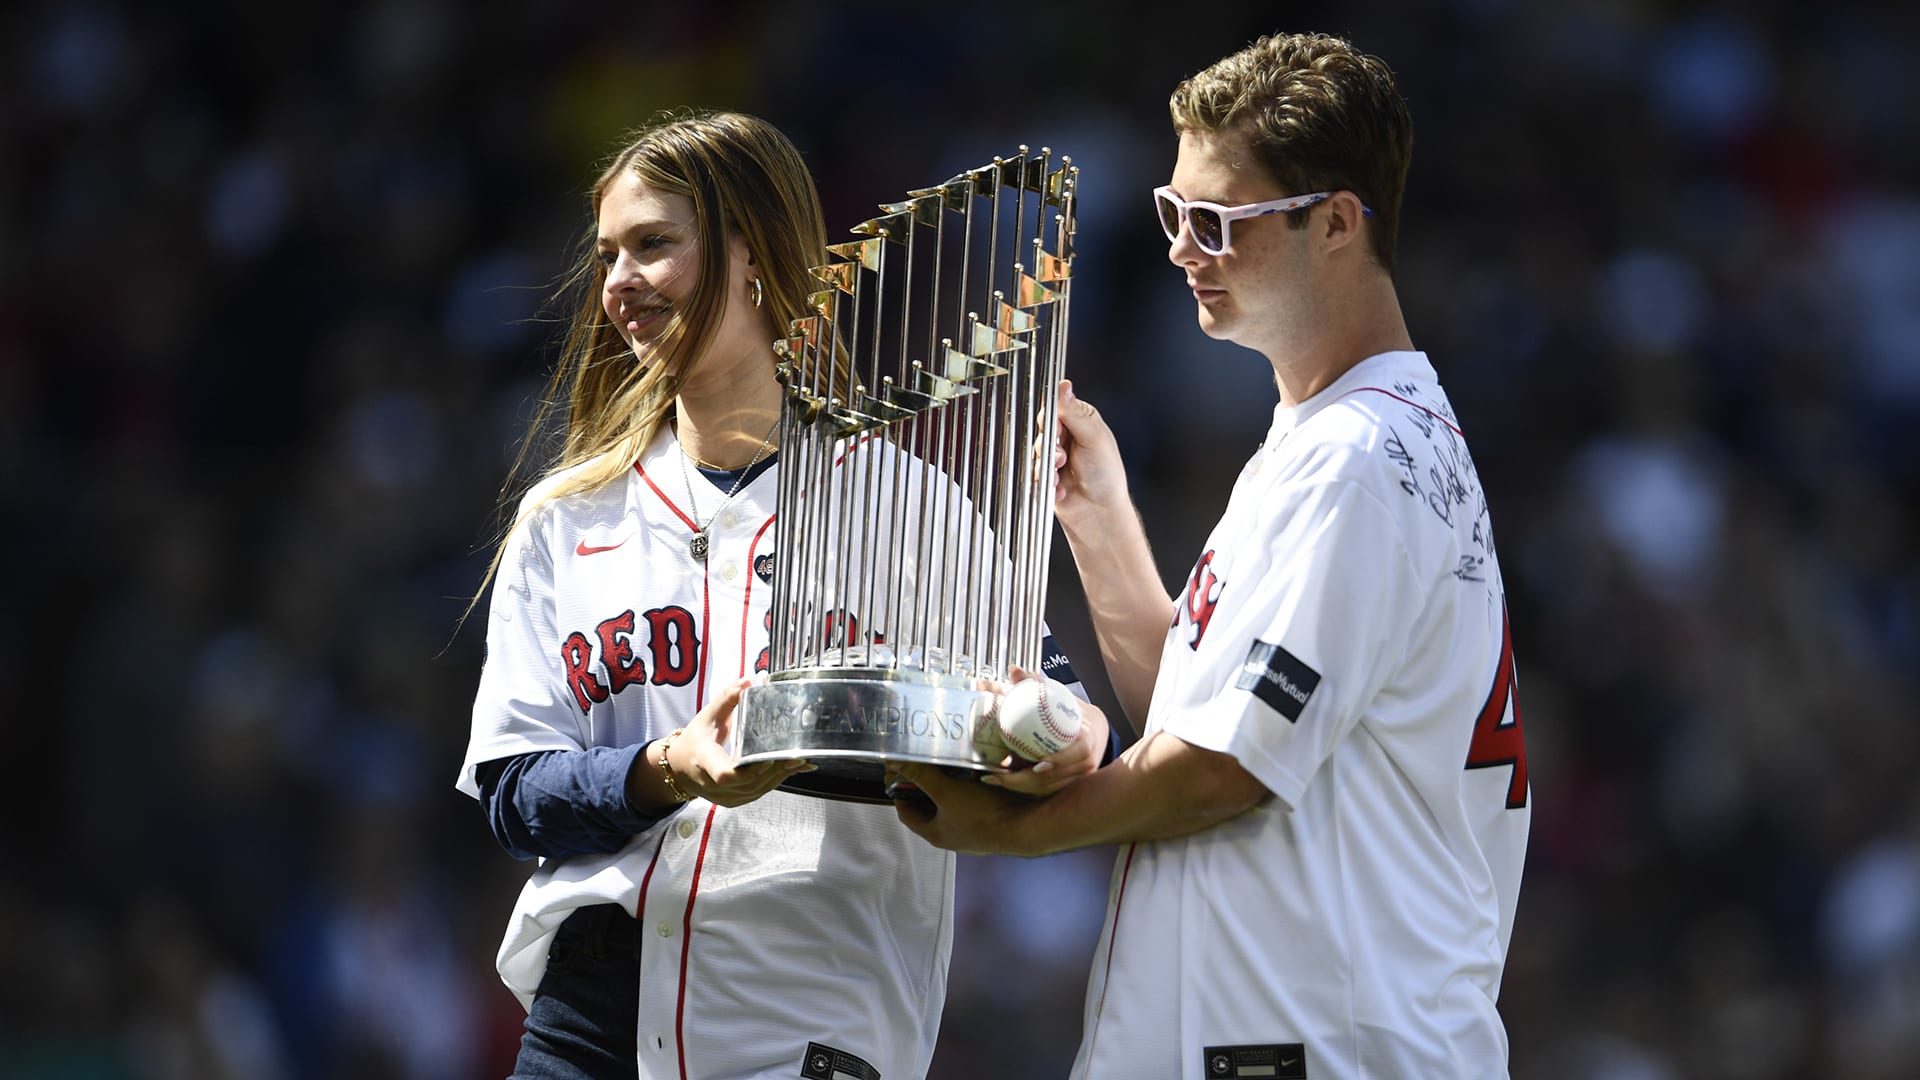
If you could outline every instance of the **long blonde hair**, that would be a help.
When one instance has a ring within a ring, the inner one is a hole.
[[[570,473],[520,512],[502,538],[468,613],[497,573],[508,538],[546,502],[610,484],[623,476],[670,418],[678,392],[718,331],[727,301],[727,249],[731,235],[743,238],[764,289],[764,308],[780,329],[802,313],[810,293],[824,287],[808,270],[826,261],[823,211],[814,181],[793,142],[766,121],[739,112],[683,112],[662,114],[632,134],[604,168],[589,193],[594,221],[559,294],[572,308],[559,360],[503,490],[511,500],[540,436],[564,409],[565,422],[558,452],[530,487],[561,473]],[[700,275],[685,305],[676,305],[667,329],[645,362],[637,360],[601,305],[607,270],[596,253],[598,211],[613,183],[630,174],[655,190],[690,198],[700,246]]]

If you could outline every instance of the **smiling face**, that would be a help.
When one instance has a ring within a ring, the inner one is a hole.
[[[1294,228],[1286,218],[1319,213],[1317,206],[1286,214],[1244,218],[1231,224],[1231,247],[1218,256],[1206,253],[1194,240],[1190,226],[1183,227],[1169,247],[1168,259],[1183,270],[1197,304],[1199,325],[1208,335],[1274,356],[1281,345],[1302,330],[1318,298],[1318,286],[1311,268],[1307,228]],[[1280,190],[1250,150],[1244,137],[1229,132],[1182,132],[1170,186],[1182,199],[1236,206],[1299,194]]]
[[[692,198],[654,188],[630,172],[610,182],[599,205],[596,247],[597,257],[605,271],[601,300],[606,316],[637,357],[645,359],[673,325],[690,317],[693,298],[701,278],[704,254]],[[751,302],[749,288],[754,275],[744,241],[736,236],[729,241],[719,327],[705,352],[731,355],[768,352],[772,335],[765,316]]]
[[[636,355],[643,355],[646,347],[664,332],[675,309],[689,298],[700,273],[700,242],[693,220],[693,204],[688,197],[650,189],[631,173],[614,180],[600,203],[596,254],[605,271],[601,301],[608,317]]]

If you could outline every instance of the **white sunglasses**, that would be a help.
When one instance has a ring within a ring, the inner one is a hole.
[[[1153,191],[1161,225],[1169,241],[1176,241],[1183,226],[1191,229],[1197,246],[1208,255],[1224,254],[1231,245],[1230,223],[1237,219],[1289,212],[1310,207],[1331,197],[1335,192],[1325,191],[1229,207],[1211,202],[1182,200],[1169,185]],[[1363,216],[1371,216],[1371,210],[1363,205]]]

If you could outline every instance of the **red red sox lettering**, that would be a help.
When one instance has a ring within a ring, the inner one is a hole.
[[[1175,627],[1183,615],[1193,628],[1188,644],[1191,648],[1197,650],[1220,599],[1223,585],[1212,569],[1215,550],[1208,550],[1199,559],[1190,578],[1184,601],[1175,612]]]
[[[561,644],[560,659],[566,680],[576,703],[583,713],[627,687],[648,681],[647,665],[635,648],[633,637],[639,624],[634,611],[628,610],[599,623],[591,633],[572,631]],[[698,675],[701,644],[694,615],[685,608],[671,606],[650,610],[643,615],[648,627],[646,650],[651,656],[652,682],[656,685],[686,686]],[[840,608],[825,615],[825,635],[831,644],[859,640],[859,617]],[[770,650],[762,646],[753,664],[755,673],[769,670]],[[772,633],[772,611],[763,617],[763,629]],[[875,633],[875,643],[885,644],[885,635]],[[605,682],[595,671],[605,671]]]
[[[579,631],[572,632],[561,645],[560,657],[568,684],[583,714],[615,693],[647,679],[646,665],[634,648],[633,636],[637,626],[635,611],[629,610],[599,623],[591,636]],[[647,651],[651,654],[652,682],[657,685],[687,686],[698,672],[700,645],[694,614],[678,605],[650,610],[643,615],[648,627]],[[604,684],[595,674],[596,665],[607,674]]]

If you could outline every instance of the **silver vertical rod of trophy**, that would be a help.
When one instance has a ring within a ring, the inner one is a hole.
[[[877,630],[873,602],[874,580],[877,575],[875,551],[881,540],[876,537],[881,510],[877,476],[887,453],[883,434],[877,432],[850,440],[842,468],[858,477],[862,506],[859,520],[860,550],[859,568],[861,579],[858,611],[863,621],[862,642],[867,646],[866,662],[871,665]],[[879,370],[880,327],[884,316],[884,295],[876,287],[874,309],[874,362],[869,374],[875,388],[884,388],[888,377]],[[880,259],[885,257],[885,241],[880,238]]]
[[[834,589],[834,620],[839,648],[840,667],[854,666],[856,640],[871,646],[874,630],[870,605],[856,599],[856,594],[870,594],[872,567],[870,555],[875,543],[873,474],[879,457],[874,439],[863,429],[847,431],[838,449],[839,502],[833,519],[839,553]],[[867,369],[848,396],[847,415],[852,418],[863,411],[866,392],[885,378],[881,368],[882,326],[886,304],[885,288],[887,255],[884,230],[875,233],[878,250],[873,306],[874,325]],[[856,492],[860,505],[857,511],[853,504]],[[857,421],[844,428],[861,428]]]
[[[1000,481],[1000,456],[1003,450],[999,436],[999,422],[1004,380],[996,379],[989,382],[980,405],[984,420],[986,457],[981,475],[984,493],[982,530],[987,550],[978,572],[986,593],[980,606],[981,621],[977,639],[982,665],[998,678],[1006,675],[1003,659],[998,653],[996,642],[1004,610],[1002,558],[1005,537],[998,524],[1005,493]],[[1000,197],[1005,159],[995,157],[989,183],[983,195],[988,199],[988,256],[982,280],[991,300],[997,277],[997,244],[1000,225]],[[970,323],[977,325],[977,315],[969,313]]]
[[[916,453],[926,411],[917,411],[896,427],[898,435],[888,478],[890,541],[887,554],[891,588],[888,598],[888,629],[893,637],[892,666],[899,666],[910,643],[902,636],[908,622],[904,614],[907,571],[904,555],[911,538],[907,536],[906,507],[909,496],[908,477],[911,470],[911,460]],[[910,385],[919,386],[918,372],[924,367],[918,360],[905,368]]]
[[[1013,547],[1023,556],[1014,560],[1009,645],[1011,661],[1023,667],[1033,668],[1031,623],[1038,599],[1032,595],[1032,570],[1029,559],[1031,526],[1035,513],[1032,498],[1034,463],[1032,456],[1034,428],[1033,410],[1036,355],[1031,347],[1021,352],[1019,369],[1011,395],[1017,403],[1010,432],[1013,437],[1016,487]],[[1016,257],[1025,244],[1025,200],[1031,168],[1022,168],[1016,193],[1015,236]],[[1012,265],[1016,304],[1024,298],[1017,294],[1025,267],[1018,260]],[[1042,174],[1052,151],[1043,145],[1039,158]]]
[[[1018,356],[1018,351],[1010,357],[1017,363],[1006,381],[1007,410],[1005,415],[1007,455],[1007,514],[1001,537],[1013,554],[1007,564],[1007,584],[1003,599],[1006,621],[1003,643],[1006,665],[1024,664],[1022,625],[1029,602],[1024,594],[1026,573],[1019,558],[1024,549],[1022,533],[1028,509],[1026,448],[1028,444],[1025,373],[1031,370],[1030,358]],[[1018,170],[1014,173],[1013,250],[1008,281],[1017,289],[1023,268],[1019,260],[1025,220],[1026,177],[1029,171],[1028,150],[1023,145]],[[995,304],[995,330],[1002,308]]]
[[[795,411],[786,407],[785,394],[792,393],[792,385],[789,381],[783,388],[782,410],[779,427],[778,460],[780,469],[777,486],[774,537],[774,551],[780,552],[790,551],[790,525],[785,510],[792,506],[789,472],[797,458],[797,451],[794,445]],[[776,573],[771,584],[772,598],[770,610],[773,616],[769,626],[769,655],[775,668],[780,664],[787,636],[785,625],[785,611],[786,575]],[[782,359],[791,367],[791,360],[783,355]]]
[[[941,456],[943,476],[939,489],[941,496],[941,510],[936,511],[935,538],[942,550],[940,557],[922,565],[922,582],[919,592],[935,627],[940,626],[945,613],[944,605],[946,580],[953,574],[949,558],[944,557],[948,541],[944,509],[949,502],[954,470],[948,464],[948,456],[944,451]],[[941,280],[945,250],[946,219],[943,204],[936,201],[932,262],[929,291],[929,307],[926,319],[927,334],[924,356],[945,358],[945,352],[935,352],[940,316]],[[923,664],[926,670],[933,670],[934,635],[928,633],[924,617],[916,640],[923,646]],[[954,403],[950,403],[942,412],[943,443],[945,430],[957,411]],[[942,668],[949,671],[953,656],[950,650],[943,653]]]
[[[845,392],[837,365],[825,363],[818,369],[821,409],[813,428],[815,451],[811,460],[814,475],[809,484],[808,526],[811,539],[808,545],[813,564],[807,577],[810,594],[802,615],[802,627],[813,653],[818,654],[828,646],[824,640],[826,603],[829,598],[824,589],[827,546],[821,541],[834,526],[831,492],[831,462],[833,434],[829,419],[835,401]],[[836,297],[832,313],[838,315],[839,302]]]
[[[1025,349],[1010,395],[1017,402],[1009,418],[1011,447],[1014,517],[1010,544],[1023,555],[1012,562],[1012,575],[1009,642],[1011,662],[1027,668],[1032,668],[1030,624],[1036,600],[1032,594],[1031,569],[1024,555],[1031,550],[1030,537],[1035,510],[1032,498],[1034,472],[1037,464],[1034,459],[1034,415],[1035,349]],[[1023,264],[1016,262],[1012,267],[1017,278],[1024,270]]]
[[[1028,556],[1021,564],[1028,581],[1022,593],[1029,603],[1023,621],[1023,632],[1028,636],[1022,652],[1036,663],[1043,660],[1040,650],[1052,532],[1051,507],[1055,483],[1051,459],[1056,440],[1057,400],[1054,389],[1063,370],[1063,345],[1060,336],[1065,317],[1061,296],[1064,283],[1055,283],[1049,318],[1044,321],[1044,341],[1034,341],[1030,386],[1034,420],[1029,468],[1025,471],[1030,489],[1022,504],[1028,515],[1022,534],[1022,549]],[[1035,289],[1048,288],[1040,278],[1050,277],[1044,268],[1048,260],[1044,241],[1047,223],[1047,197],[1052,181],[1044,159],[1039,177],[1032,264]],[[1055,220],[1063,234],[1067,217],[1064,211]],[[1039,295],[1030,297],[1039,307]],[[1071,161],[1063,158],[1063,171]]]
[[[818,412],[808,426],[809,453],[806,459],[807,470],[802,479],[804,495],[799,523],[803,538],[801,545],[806,557],[799,578],[803,591],[796,610],[798,632],[795,638],[804,655],[818,650],[814,640],[818,630],[818,539],[822,514],[822,479],[819,467],[821,430]],[[833,386],[835,367],[828,359],[817,355],[808,391],[815,396],[811,407],[822,411]]]
[[[912,497],[913,483],[909,478],[907,503],[913,512],[915,526],[905,543],[895,545],[903,561],[908,542],[912,545],[914,573],[910,592],[906,573],[897,573],[902,589],[901,604],[895,608],[893,619],[902,648],[925,644],[924,634],[920,632],[926,591],[927,553],[931,540],[928,506],[935,490],[932,461],[936,430],[945,410],[937,405],[916,417],[916,443],[912,463],[918,474],[918,499]],[[913,348],[911,320],[915,228],[908,224],[906,242],[907,273],[903,284],[899,336],[899,360],[904,369]],[[929,659],[923,650],[919,660],[924,671]],[[905,659],[896,648],[896,661]]]
[[[857,583],[850,588],[860,596],[856,605],[850,596],[847,606],[850,611],[858,611],[861,621],[859,628],[866,663],[871,663],[876,632],[871,603],[874,573],[872,555],[875,544],[876,493],[874,479],[884,444],[878,436],[861,433],[850,437],[841,467],[856,478],[860,502],[857,520],[858,542]],[[882,382],[873,392],[879,392],[886,384],[882,375]]]
[[[779,563],[774,578],[775,620],[771,655],[775,669],[790,665],[797,647],[798,621],[796,606],[803,588],[801,569],[801,514],[797,512],[799,493],[803,490],[809,438],[803,404],[812,384],[817,353],[802,338],[796,351],[794,344],[797,338],[790,326],[787,340],[787,383],[783,409],[783,427],[775,552]]]
[[[801,613],[803,632],[812,652],[818,659],[827,647],[827,602],[831,597],[826,593],[828,538],[832,525],[831,470],[835,433],[831,415],[840,396],[848,391],[840,384],[838,366],[824,360],[819,370],[825,377],[817,382],[820,411],[813,425],[814,445],[807,511],[809,570],[806,579],[809,589],[808,601]],[[825,335],[830,342],[837,334],[831,324]],[[840,300],[835,297],[833,312],[838,313]]]
[[[967,438],[955,449],[954,482],[960,491],[960,527],[956,528],[947,555],[950,571],[944,600],[951,617],[947,624],[947,654],[957,660],[963,655],[976,670],[980,661],[972,647],[972,593],[973,571],[980,561],[967,561],[980,532],[979,517],[981,498],[975,487],[972,464],[978,456],[979,432],[974,428],[978,410],[972,405],[976,395],[961,403],[960,428]]]
[[[1011,489],[1005,474],[1006,466],[1001,439],[994,439],[995,449],[1002,460],[997,462],[995,485],[994,545],[996,557],[991,561],[987,629],[985,650],[997,675],[1004,677],[1007,672],[1006,623],[1009,581],[1004,569],[1005,559],[998,557],[1010,540],[1008,514]],[[1005,160],[995,157],[996,170],[991,197],[992,205],[987,280],[991,290],[998,281],[998,241],[1002,219],[1001,206],[1006,177]],[[990,393],[991,426],[1004,424],[1006,380],[994,379]],[[1024,173],[1027,146],[1021,145],[1017,156],[1018,168]],[[994,324],[998,310],[997,306],[989,308],[988,321]],[[997,302],[1005,294],[993,289],[992,295]]]
[[[943,572],[940,568],[943,558],[945,509],[951,501],[950,489],[951,475],[948,466],[951,428],[955,413],[954,401],[950,400],[933,412],[928,433],[928,451],[922,462],[923,481],[919,508],[922,534],[918,548],[919,557],[916,590],[914,641],[928,647],[934,638],[930,632]],[[935,670],[935,661],[930,648],[923,651],[923,663],[927,671]]]
[[[921,476],[920,497],[917,501],[919,528],[916,545],[917,565],[914,609],[913,640],[924,647],[933,643],[930,626],[942,576],[938,567],[943,557],[945,509],[951,501],[949,457],[950,436],[959,398],[947,398],[926,414],[924,449],[919,464]],[[954,373],[947,369],[943,355],[934,362],[938,373],[943,378]],[[930,672],[934,666],[930,649],[921,658]]]
[[[969,556],[972,581],[969,587],[970,640],[976,650],[977,667],[989,670],[998,677],[1006,674],[995,658],[992,641],[998,622],[1001,554],[1004,541],[996,524],[1004,494],[998,485],[1001,447],[998,419],[1003,379],[997,377],[986,381],[977,405],[976,476],[977,499],[973,521],[973,545]],[[970,312],[968,342],[977,340],[978,317]]]
[[[820,377],[820,367],[834,363],[830,344],[824,351],[814,342],[801,337],[798,356],[790,357],[793,365],[786,409],[793,413],[792,456],[781,463],[782,483],[789,500],[776,509],[788,535],[780,546],[776,546],[776,582],[784,588],[779,618],[785,625],[781,651],[775,654],[786,667],[795,662],[804,647],[804,617],[809,589],[805,553],[810,549],[807,511],[811,488],[811,464],[816,458],[817,428],[809,418]]]
[[[1036,671],[1041,660],[1041,634],[1044,620],[1046,568],[1033,556],[1043,550],[1041,533],[1051,531],[1052,468],[1051,455],[1046,452],[1053,444],[1054,371],[1051,351],[1035,341],[1032,348],[1033,372],[1032,423],[1028,424],[1032,440],[1030,474],[1032,491],[1025,549],[1031,600],[1027,623],[1027,654]],[[1043,239],[1046,229],[1051,150],[1044,147],[1036,198],[1033,273],[1042,274]],[[1049,313],[1047,331],[1049,347],[1058,321],[1058,310]]]
[[[982,563],[978,555],[982,529],[978,524],[984,497],[977,487],[977,478],[986,474],[978,467],[982,441],[975,431],[975,399],[967,398],[964,429],[973,432],[973,445],[960,479],[960,490],[973,497],[968,514],[968,543],[963,553],[962,573],[954,576],[954,625],[948,634],[947,655],[959,655],[964,651],[972,659],[973,671],[978,671],[985,658],[979,655],[979,635],[975,630],[975,614],[980,609],[974,594]],[[960,286],[954,290],[954,334],[968,352],[972,352],[966,309],[968,270],[973,257],[973,173],[962,173],[966,192],[960,215]],[[966,584],[964,600],[959,596],[962,579]]]
[[[1044,412],[1046,460],[1042,495],[1050,508],[1055,496],[1057,477],[1052,468],[1052,450],[1057,440],[1058,400],[1056,389],[1063,375],[1069,322],[1070,278],[1053,283],[1056,295],[1051,319],[1047,328],[1047,398]],[[1073,209],[1072,172],[1062,183],[1062,210],[1055,216],[1056,230],[1055,252],[1070,251],[1071,238],[1069,232]],[[1038,588],[1043,596],[1048,586],[1054,532],[1050,517],[1037,542],[1035,564],[1038,568]],[[1063,168],[1071,168],[1071,158],[1062,156]]]
[[[1035,515],[1033,500],[1034,386],[1036,357],[1031,347],[1016,354],[1020,362],[1009,393],[1015,404],[1010,419],[1015,482],[1013,506],[1015,519],[1011,544],[1020,555],[1011,562],[1011,601],[1009,628],[1009,663],[1033,669],[1031,624],[1038,599],[1032,594],[1032,569],[1029,563],[1031,523]],[[1011,265],[1013,286],[1018,290],[1026,267],[1020,252],[1025,248],[1026,232],[1025,200],[1034,163],[1043,168],[1052,151],[1042,146],[1039,161],[1028,161],[1019,173],[1016,200],[1014,242],[1016,261]],[[1016,303],[1023,298],[1016,294]]]
[[[894,587],[887,613],[887,630],[892,646],[891,665],[896,667],[908,657],[904,653],[912,643],[906,632],[910,623],[904,608],[907,601],[905,548],[912,538],[907,533],[903,513],[909,487],[904,490],[921,417],[921,413],[900,426],[903,436],[892,456],[889,544],[886,557]],[[899,287],[900,301],[897,370],[907,371],[911,336],[910,327],[913,250],[913,229],[909,218],[903,227],[907,235],[899,241],[905,246],[906,269]]]
[[[1046,342],[1033,341],[1034,382],[1031,465],[1029,469],[1033,494],[1026,549],[1031,601],[1027,630],[1029,659],[1037,667],[1044,659],[1041,649],[1045,610],[1047,568],[1036,555],[1045,550],[1045,540],[1052,527],[1053,478],[1051,449],[1055,444],[1055,385],[1057,378],[1052,347],[1059,320],[1058,308],[1053,310],[1046,321]],[[1043,260],[1047,217],[1051,150],[1046,150],[1039,175],[1032,265],[1035,276],[1044,276]]]
[[[793,388],[793,360],[787,353],[787,336],[775,341],[776,369],[781,373],[782,389],[782,404],[776,453],[779,466],[773,539],[775,552],[790,550],[787,546],[789,523],[784,510],[791,505],[789,467],[797,457],[792,441],[794,432],[794,411],[786,406],[786,401]],[[772,618],[769,625],[769,652],[774,668],[779,664],[785,639],[783,594],[785,583],[777,573],[770,585]]]

